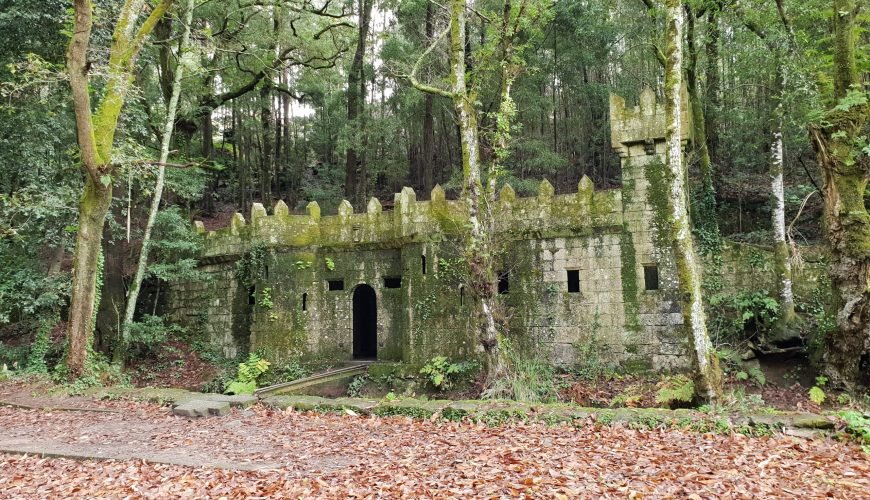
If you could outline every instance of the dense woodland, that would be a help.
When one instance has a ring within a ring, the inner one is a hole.
[[[329,214],[346,198],[359,211],[374,196],[389,210],[393,194],[410,185],[422,200],[439,184],[450,198],[468,200],[471,222],[466,244],[469,268],[482,308],[480,319],[489,383],[517,368],[501,356],[492,242],[485,206],[505,183],[522,195],[533,195],[544,178],[562,193],[573,192],[584,175],[600,189],[620,187],[619,157],[611,151],[607,100],[612,92],[633,100],[648,86],[673,110],[690,109],[694,138],[684,158],[670,154],[674,224],[672,239],[684,286],[687,334],[694,338],[699,395],[715,399],[720,389],[718,343],[794,336],[829,383],[849,387],[866,382],[870,367],[870,224],[865,191],[870,164],[870,58],[869,9],[858,0],[511,0],[497,1],[355,0],[0,0],[0,283],[0,362],[73,379],[107,380],[105,374],[148,355],[175,330],[158,317],[161,285],[197,274],[198,241],[190,222],[201,219],[209,229],[224,226],[236,210],[247,216],[253,201],[271,208],[278,199],[299,212],[313,199]],[[806,246],[824,247],[833,296],[794,299],[789,285],[747,299],[708,286],[723,239],[774,247],[784,284]],[[693,315],[691,304],[715,298],[717,306],[705,318]],[[687,87],[688,103],[680,100],[680,86]]]

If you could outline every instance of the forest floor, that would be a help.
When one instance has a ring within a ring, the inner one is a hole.
[[[36,406],[51,406],[54,410],[0,407],[0,449],[28,450],[39,456],[104,457],[112,460],[76,460],[0,453],[0,498],[82,496],[109,497],[247,497],[251,496],[328,497],[366,496],[411,497],[546,496],[565,497],[610,495],[617,496],[829,496],[855,499],[870,492],[870,462],[856,444],[826,439],[807,440],[778,434],[757,439],[735,434],[722,435],[667,428],[645,430],[588,422],[577,426],[516,422],[494,427],[474,423],[282,411],[260,406],[234,410],[227,416],[202,419],[175,417],[166,406],[126,400],[96,400],[85,397],[41,396],[42,389],[19,382],[0,383],[0,399]],[[111,411],[61,411],[61,406]]]

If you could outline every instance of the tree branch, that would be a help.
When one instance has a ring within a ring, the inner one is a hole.
[[[162,0],[146,19],[140,27],[133,39],[129,45],[127,54],[125,54],[132,62],[140,50],[145,40],[172,4],[173,0]]]
[[[74,107],[79,146],[82,162],[88,173],[94,180],[98,180],[97,168],[102,162],[97,151],[89,91],[89,84],[87,54],[93,22],[92,3],[88,0],[74,0],[75,7],[73,32],[67,52],[67,64]]]
[[[654,43],[650,43],[650,45],[656,58],[660,64],[662,68],[666,68],[666,58],[660,47]],[[658,7],[653,0],[641,0],[647,8],[648,14]]]
[[[407,77],[412,86],[416,89],[420,91],[452,99],[454,95],[452,92],[430,85],[423,84],[417,80],[416,75],[423,60],[428,56],[451,29],[453,21],[451,20],[446,29],[440,34],[436,38],[417,60],[412,68],[411,72]]]

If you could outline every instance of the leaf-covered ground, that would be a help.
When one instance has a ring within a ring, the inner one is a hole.
[[[369,496],[406,497],[556,496],[565,497],[610,495],[622,498],[634,492],[653,497],[698,495],[749,497],[772,496],[806,497],[819,496],[854,498],[870,493],[870,462],[855,445],[827,440],[808,441],[780,435],[764,438],[702,434],[668,429],[644,431],[590,423],[580,427],[521,424],[492,428],[466,423],[415,421],[402,417],[386,418],[273,411],[262,407],[235,411],[227,417],[194,420],[172,416],[166,408],[144,403],[105,402],[119,413],[53,412],[0,407],[0,449],[40,449],[59,454],[116,457],[114,461],[75,460],[0,454],[0,497],[143,497],[164,498],[179,496],[243,498],[252,496],[325,497]]]

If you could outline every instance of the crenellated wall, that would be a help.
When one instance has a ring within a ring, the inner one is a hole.
[[[364,213],[355,213],[347,201],[342,202],[336,215],[323,215],[315,201],[309,204],[305,215],[290,214],[284,202],[278,202],[269,213],[261,204],[253,204],[250,221],[236,213],[228,227],[208,232],[197,222],[204,239],[202,267],[214,277],[209,283],[179,283],[171,288],[171,313],[179,322],[201,325],[229,356],[249,350],[264,350],[272,359],[321,357],[337,361],[353,358],[362,340],[354,335],[365,330],[354,318],[376,321],[377,359],[421,363],[437,355],[474,358],[480,350],[473,324],[475,307],[463,281],[462,240],[468,213],[463,201],[448,200],[437,185],[428,201],[419,201],[410,187],[395,195],[393,210],[384,210],[377,198],[370,201]],[[510,186],[503,187],[493,208],[496,237],[504,250],[499,256],[503,292],[513,343],[560,364],[571,364],[591,344],[603,359],[634,368],[675,369],[688,366],[687,341],[675,292],[675,272],[668,244],[657,236],[666,216],[663,179],[665,123],[663,106],[657,104],[653,92],[645,90],[637,107],[627,108],[619,96],[611,96],[612,146],[622,159],[622,188],[600,191],[584,176],[575,193],[556,195],[550,182],[542,180],[537,197],[518,197]],[[264,254],[264,266],[250,289],[241,283],[236,270],[238,261],[258,249]],[[373,288],[376,306],[366,306],[362,298],[364,285]]]

